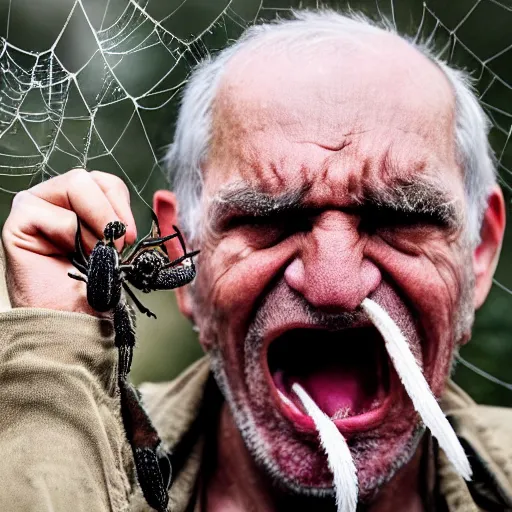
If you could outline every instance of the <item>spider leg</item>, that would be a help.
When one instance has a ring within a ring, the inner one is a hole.
[[[158,454],[158,461],[161,473],[163,478],[164,484],[166,489],[169,489],[172,479],[173,473],[171,460],[169,455],[162,450]]]
[[[87,283],[88,283],[87,278],[83,276],[75,274],[68,272],[68,276],[73,279]]]
[[[113,310],[113,316],[115,335],[115,345],[118,349],[119,356],[118,365],[118,369],[119,379],[125,379],[130,370],[133,356],[133,349],[135,345],[135,324],[130,306],[122,298]]]
[[[186,259],[192,258],[192,257],[197,255],[201,251],[197,250],[190,253],[187,253],[180,257],[170,262],[165,264],[166,265],[162,268],[168,268],[177,265]]]
[[[131,247],[127,253],[123,255],[122,259],[123,263],[130,263],[130,262],[136,255],[136,254],[140,249],[143,242],[148,239],[148,235],[138,242],[132,247]]]
[[[123,282],[123,287],[141,313],[145,314],[149,317],[153,317],[156,318],[156,315],[143,305],[125,282]]]
[[[151,247],[155,247],[161,245],[165,242],[179,235],[174,233],[165,237],[153,238],[148,238],[147,236],[142,239],[133,246],[126,255],[123,255],[123,262],[130,263],[136,256],[139,250]]]
[[[180,236],[176,233],[173,233],[173,234],[158,238],[152,238],[141,242],[141,248],[145,248],[158,246],[169,240]]]
[[[175,225],[173,225],[173,229],[174,229],[179,240],[183,253],[186,253],[186,247],[184,239],[182,234],[178,227]]]
[[[77,263],[81,264],[82,266],[87,267],[88,261],[83,249],[81,241],[81,224],[77,215],[77,230],[75,234],[75,252],[73,255],[73,259],[77,258]]]
[[[152,216],[153,220],[150,239],[151,238],[157,238],[161,237],[161,233],[158,219],[153,210],[152,212]],[[163,246],[162,244],[161,249],[168,257],[168,252],[164,244]]]
[[[87,275],[88,271],[87,267],[77,261],[72,257],[70,257],[70,263],[82,273],[86,275]]]
[[[119,384],[121,399],[121,410],[127,438],[132,448],[137,474],[137,478],[144,496],[148,504],[159,512],[166,512],[169,499],[167,489],[172,476],[172,470],[169,459],[162,460],[160,446],[161,442],[158,434],[142,406],[135,390],[125,379],[120,379]],[[165,480],[161,471],[166,468]]]
[[[178,237],[183,248],[181,233],[177,232],[166,236],[165,237],[151,238],[146,237],[140,240],[127,254],[123,256],[123,262],[130,263],[136,256],[138,251],[142,249],[148,249],[146,248],[161,246],[163,243],[176,237]],[[173,228],[177,229],[175,225]]]
[[[84,252],[81,241],[81,225],[77,215],[77,229],[75,235],[75,251],[68,256],[68,258],[72,265],[76,268],[83,274],[88,275],[88,260]],[[77,278],[68,273],[69,276],[76,279]]]
[[[158,234],[156,235],[160,236],[160,228],[158,218],[153,210],[151,211],[152,219],[153,223],[151,233]]]

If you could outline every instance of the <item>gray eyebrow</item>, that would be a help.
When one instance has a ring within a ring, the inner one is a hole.
[[[214,228],[220,227],[225,219],[234,214],[258,217],[268,217],[288,211],[304,208],[304,198],[310,188],[308,185],[287,192],[277,196],[256,190],[250,186],[245,185],[231,185],[220,191],[212,200],[209,210],[209,215],[212,220]]]
[[[462,223],[462,213],[458,204],[448,193],[437,185],[419,178],[413,182],[409,181],[402,181],[394,185],[383,190],[368,190],[364,195],[363,204],[368,203],[378,209],[383,208],[405,213],[429,215],[441,224],[453,229]]]
[[[455,201],[440,187],[419,177],[414,182],[402,180],[382,190],[365,187],[359,198],[351,197],[357,209],[366,207],[403,213],[428,215],[439,224],[454,229],[462,223],[462,215]],[[227,219],[233,215],[238,215],[256,217],[268,217],[295,210],[307,209],[309,205],[305,204],[305,197],[312,186],[306,185],[279,195],[273,195],[258,190],[246,184],[241,183],[224,187],[212,200],[208,212],[212,227],[215,231],[219,230]],[[352,205],[348,210],[354,210]]]

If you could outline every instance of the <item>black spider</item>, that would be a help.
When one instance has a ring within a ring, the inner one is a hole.
[[[121,399],[121,409],[128,440],[132,447],[139,483],[148,504],[159,511],[166,511],[168,502],[168,489],[172,474],[169,457],[161,450],[159,436],[141,405],[135,389],[126,379],[130,370],[135,342],[135,329],[133,312],[123,296],[122,289],[126,292],[140,311],[149,316],[157,317],[139,301],[127,284],[127,282],[146,293],[156,290],[168,290],[188,284],[195,276],[195,267],[192,259],[199,251],[187,253],[183,238],[177,227],[173,226],[175,233],[161,238],[157,220],[155,216],[150,234],[119,254],[113,242],[125,234],[126,226],[118,221],[108,223],[104,230],[104,239],[97,242],[88,259],[81,245],[81,229],[79,220],[75,237],[75,252],[70,255],[70,262],[80,271],[81,275],[69,273],[69,277],[87,283],[87,299],[92,308],[100,312],[112,311],[115,334],[115,344],[119,352],[118,377]],[[184,255],[171,261],[163,243],[175,237],[179,239]]]

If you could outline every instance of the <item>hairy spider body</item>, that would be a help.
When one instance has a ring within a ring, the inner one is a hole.
[[[148,250],[135,258],[131,264],[132,269],[126,271],[126,278],[132,285],[146,293],[157,289],[156,284],[156,280],[158,275],[162,270],[167,262],[165,256],[156,250]]]
[[[123,300],[118,303],[113,310],[113,320],[115,328],[115,338],[114,343],[118,351],[118,375],[120,380],[126,378],[130,370],[133,356],[133,351],[136,342],[135,329],[135,320],[133,310]]]
[[[167,509],[168,497],[167,491],[172,478],[172,468],[169,458],[161,449],[161,441],[156,431],[144,410],[140,405],[139,398],[135,389],[131,384],[127,383],[120,387],[122,406],[122,414],[127,438],[132,447],[135,464],[137,471],[137,477],[145,498],[149,505],[158,511]]]
[[[171,272],[169,268],[159,273],[155,281],[155,285],[157,286],[157,289],[171,289],[176,287],[176,282],[188,281],[193,279],[192,275],[195,275],[195,268],[191,266],[188,262],[184,262],[183,266],[176,268],[174,272]]]
[[[95,246],[90,256],[89,260],[87,276],[87,299],[92,308],[100,312],[108,311],[114,308],[119,302],[121,297],[122,281],[119,268],[119,259],[118,254],[115,248],[101,241]]]
[[[169,267],[169,262],[167,258],[156,250],[152,250],[143,253],[133,260],[132,264],[133,270],[129,269],[125,273],[128,282],[145,293],[156,290],[169,290],[180,286],[184,283],[190,282],[195,277],[195,269],[190,260],[183,260],[181,267]]]
[[[132,449],[139,483],[145,498],[149,505],[160,512],[167,510],[168,490],[172,473],[169,457],[161,450],[161,442],[157,432],[139,401],[135,388],[128,382],[127,377],[130,371],[135,343],[135,320],[133,311],[123,295],[123,289],[142,313],[155,317],[137,298],[127,284],[128,283],[146,293],[156,290],[169,290],[189,283],[195,276],[195,267],[192,259],[199,251],[187,253],[183,238],[177,227],[173,225],[175,233],[161,238],[157,220],[154,216],[152,230],[148,235],[120,255],[113,242],[127,232],[125,225],[117,221],[108,223],[104,230],[104,239],[97,242],[88,259],[82,249],[80,221],[75,236],[75,251],[69,259],[82,275],[68,273],[69,277],[87,283],[87,301],[98,312],[112,311],[115,334],[115,345],[118,349],[118,379],[121,401],[121,409],[124,427]],[[179,240],[184,253],[181,257],[171,261],[163,244],[176,236]]]

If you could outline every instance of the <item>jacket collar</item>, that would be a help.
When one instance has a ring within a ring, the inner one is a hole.
[[[459,387],[450,381],[441,402],[443,410],[454,427],[469,457],[473,472],[473,480],[468,484],[456,473],[442,451],[438,450],[437,471],[439,490],[444,497],[450,512],[477,512],[481,510],[512,510],[512,444],[511,440],[512,410],[503,408],[479,406]],[[211,377],[208,357],[203,357],[172,382],[160,384],[146,384],[140,387],[144,403],[167,449],[179,455],[173,484],[170,491],[171,511],[182,512],[188,510],[189,502],[194,495],[201,463],[205,433],[209,426],[207,416],[202,415],[214,399],[207,393]]]

